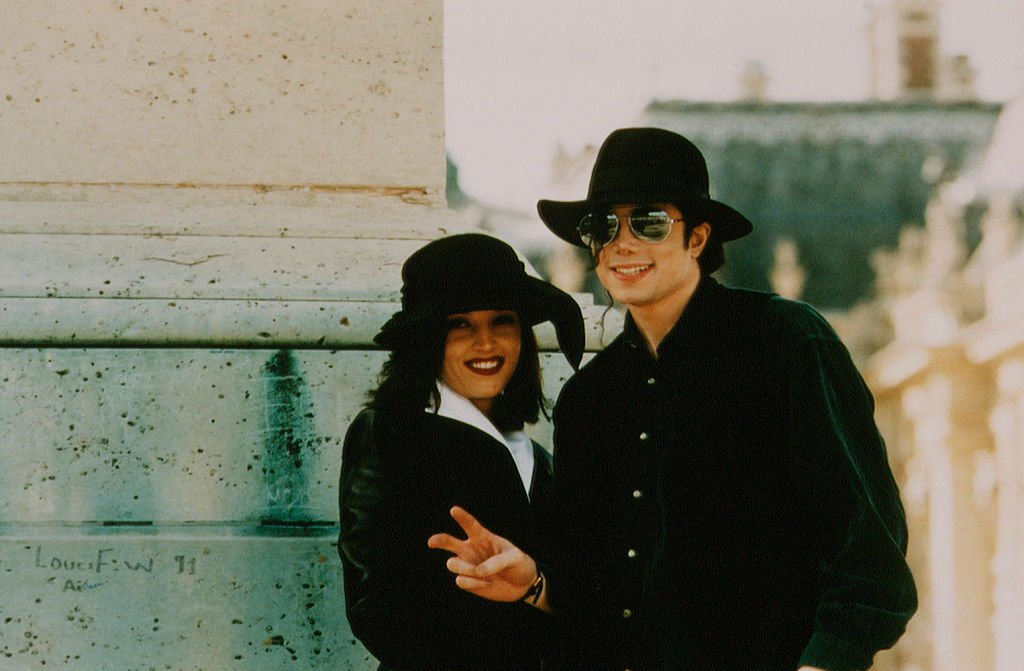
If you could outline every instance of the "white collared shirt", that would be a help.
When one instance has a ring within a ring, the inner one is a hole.
[[[437,414],[474,427],[488,434],[508,449],[514,461],[526,492],[529,494],[532,483],[535,460],[532,442],[525,431],[519,430],[506,433],[500,432],[482,412],[470,401],[453,390],[439,379],[437,383],[440,394],[440,401]],[[426,408],[426,412],[435,412],[432,405]]]

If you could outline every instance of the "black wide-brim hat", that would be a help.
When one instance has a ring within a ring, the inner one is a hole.
[[[473,233],[454,235],[434,240],[412,254],[402,266],[401,309],[384,324],[374,341],[387,349],[419,346],[443,331],[445,320],[449,315],[479,310],[515,310],[522,325],[528,327],[548,321],[554,325],[559,347],[575,370],[579,367],[585,344],[585,333],[581,308],[570,295],[545,281],[527,274],[524,264],[509,245],[491,236]]]
[[[752,224],[746,217],[728,205],[710,198],[708,173],[704,156],[694,144],[681,135],[660,128],[625,128],[612,132],[600,148],[594,166],[586,200],[575,201],[540,200],[537,207],[540,217],[550,230],[565,241],[586,248],[577,231],[577,225],[586,214],[621,204],[673,203],[682,210],[692,212],[711,225],[711,236],[724,242],[744,236],[751,232]]]

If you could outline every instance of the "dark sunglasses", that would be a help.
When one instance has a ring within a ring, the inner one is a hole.
[[[631,209],[626,219],[633,236],[644,242],[653,244],[663,242],[671,232],[672,224],[684,220],[674,219],[666,212],[656,205],[641,205]],[[598,212],[587,214],[582,218],[577,226],[577,231],[582,242],[588,246],[595,257],[601,249],[615,239],[619,231],[620,218],[610,211],[602,213]]]

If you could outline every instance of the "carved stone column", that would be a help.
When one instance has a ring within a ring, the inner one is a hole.
[[[341,440],[383,360],[369,339],[395,306],[400,264],[419,245],[459,226],[444,202],[445,172],[441,0],[107,1],[14,0],[4,3],[0,31],[0,507],[0,669],[203,668],[210,669],[377,668],[347,628],[335,541]]]
[[[990,622],[992,615],[992,580],[991,565],[995,541],[993,527],[994,505],[991,494],[991,442],[984,419],[988,405],[985,376],[968,367],[961,352],[953,349],[936,352],[927,373],[917,382],[907,386],[903,395],[905,411],[913,425],[914,448],[923,460],[927,492],[927,575],[921,575],[923,606],[932,627],[932,670],[937,671],[968,668],[991,669],[992,641]]]
[[[996,671],[1010,671],[1024,659],[1024,637],[1020,636],[1024,623],[1024,352],[1019,352],[1015,357],[1008,358],[1000,364],[998,371],[999,398],[992,415],[991,426],[996,445],[997,498],[998,503],[996,556],[994,562],[995,584],[995,611],[993,624],[996,644]]]
[[[987,312],[985,319],[971,326],[966,335],[967,352],[975,364],[991,371],[995,393],[992,411],[987,423],[994,440],[994,487],[997,512],[995,557],[993,562],[994,582],[994,670],[1009,671],[1018,667],[1024,655],[1024,571],[1024,304],[1020,299],[1020,289],[1024,276],[1024,252],[1018,247],[1015,253],[1006,255],[991,267],[984,281]],[[1010,223],[1018,237],[1021,223],[1019,219],[1010,219]]]

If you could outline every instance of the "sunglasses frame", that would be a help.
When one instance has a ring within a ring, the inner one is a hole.
[[[673,224],[684,222],[682,218],[672,218],[665,209],[656,205],[642,204],[632,208],[625,217],[628,226],[633,235],[639,240],[647,244],[659,244],[668,238],[671,233]],[[592,212],[584,216],[577,225],[576,230],[581,240],[591,251],[595,258],[599,251],[616,239],[620,231],[622,218],[610,211],[604,213],[610,234],[606,241],[600,242],[591,234],[583,233],[584,222],[591,218],[598,218],[602,213]],[[634,215],[641,210],[648,216],[655,213],[664,214],[668,225],[663,235],[657,236],[651,236],[637,230],[633,222]]]

